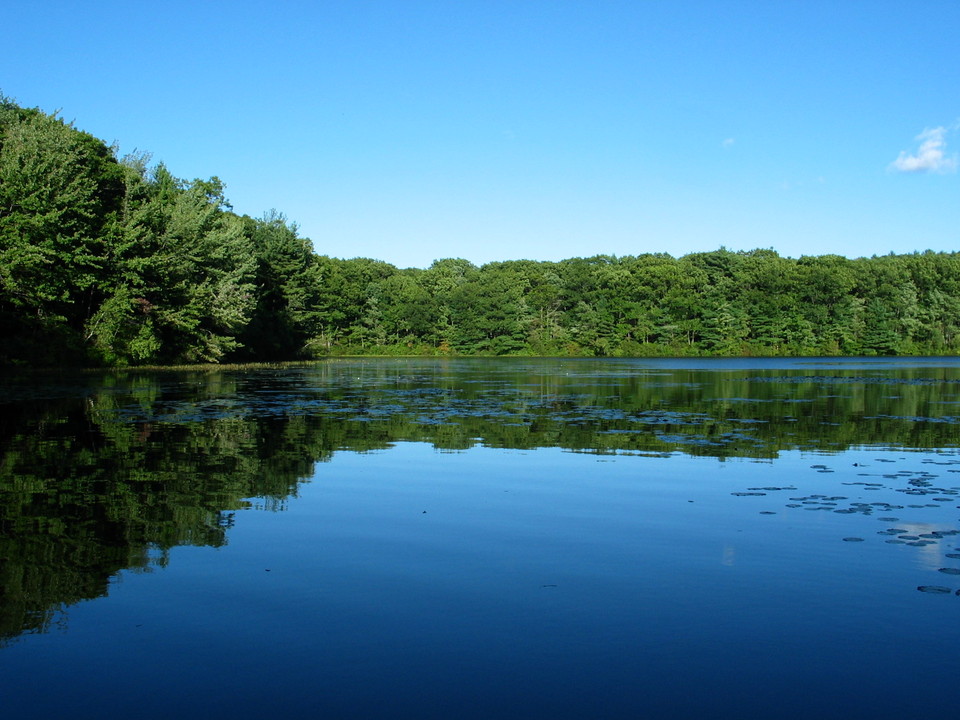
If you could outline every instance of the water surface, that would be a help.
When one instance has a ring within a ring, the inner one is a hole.
[[[0,692],[7,717],[259,717],[274,713],[338,717],[762,717],[877,718],[952,712],[956,700],[960,606],[960,361],[927,359],[681,360],[355,360],[263,369],[6,378],[0,385]]]

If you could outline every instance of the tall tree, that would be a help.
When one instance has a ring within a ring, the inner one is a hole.
[[[304,354],[309,340],[315,332],[313,307],[316,299],[317,280],[311,243],[308,239],[300,237],[295,223],[290,223],[282,213],[272,209],[259,220],[245,219],[246,228],[256,260],[256,269],[254,278],[256,301],[250,320],[238,337],[241,347],[237,352],[238,357],[263,360],[278,360],[295,358]]]
[[[73,353],[80,353],[80,331],[101,300],[101,289],[110,269],[107,264],[123,189],[122,172],[110,147],[53,115],[17,107],[11,100],[0,97],[0,306],[0,325],[21,343],[20,352],[61,356],[73,340]],[[32,351],[24,346],[33,343]]]
[[[132,162],[128,168],[128,195],[124,210],[123,236],[116,259],[117,271],[112,293],[89,323],[89,335],[108,362],[208,362],[220,360],[240,346],[237,336],[246,325],[256,304],[253,281],[256,265],[252,244],[241,219],[229,211],[222,182],[216,177],[187,183],[174,177],[162,164],[148,173],[142,163]]]

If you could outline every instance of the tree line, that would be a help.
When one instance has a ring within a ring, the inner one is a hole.
[[[787,258],[767,249],[734,252],[724,249],[675,258],[665,253],[577,258],[557,262],[511,261],[475,265],[464,259],[440,259],[427,268],[401,268],[369,258],[340,259],[318,253],[283,214],[272,210],[259,219],[233,213],[219,178],[183,180],[141,152],[118,158],[115,149],[52,114],[0,97],[0,363],[122,365],[287,360],[353,354],[557,355],[592,356],[957,354],[960,350],[960,254],[931,252],[852,259],[834,255]]]

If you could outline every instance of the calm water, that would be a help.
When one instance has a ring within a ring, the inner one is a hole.
[[[960,359],[897,360],[362,360],[244,371],[137,373],[0,379],[0,711],[4,718],[240,718],[273,716],[351,718],[897,718],[953,715],[960,690]]]

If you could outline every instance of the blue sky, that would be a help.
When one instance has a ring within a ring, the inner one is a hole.
[[[145,150],[181,178],[220,176],[236,211],[257,216],[274,207],[296,223],[321,254],[372,257],[403,267],[425,267],[439,257],[463,257],[475,263],[512,259],[556,260],[579,256],[772,248],[787,256],[835,253],[851,257],[960,248],[960,2],[831,0],[739,2],[509,0],[266,2],[66,2],[9,0],[3,9],[4,39],[0,46],[0,91],[26,106],[52,111],[126,152]]]

